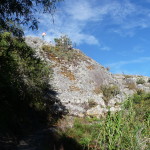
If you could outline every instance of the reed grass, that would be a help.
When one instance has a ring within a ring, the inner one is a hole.
[[[64,133],[63,131],[63,136],[69,136],[73,138],[85,148],[82,149],[89,150],[149,150],[150,148],[150,137],[149,133],[150,129],[150,109],[149,111],[150,103],[150,94],[141,92],[143,93],[135,94],[127,100],[125,102],[122,106],[122,110],[116,113],[107,112],[109,113],[105,117],[100,119],[90,118],[76,118],[74,124],[73,128],[66,129]]]

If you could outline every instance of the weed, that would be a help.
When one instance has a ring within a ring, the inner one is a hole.
[[[133,82],[129,82],[127,83],[126,84],[128,89],[131,90],[137,90],[136,84]]]
[[[110,86],[106,85],[108,86],[105,85],[101,85],[103,86],[96,87],[93,92],[97,94],[101,94],[102,93],[103,94],[103,98],[106,104],[107,104],[109,100],[115,96],[120,93],[120,92],[119,88],[115,85]]]
[[[58,59],[62,61],[62,60],[66,61],[70,61],[74,58],[75,50],[71,49],[73,50],[67,50],[63,51],[65,50],[60,48],[61,47],[47,45],[43,45],[42,47],[43,51],[44,51],[49,55],[50,59],[58,58]]]
[[[130,75],[124,75],[125,79],[132,78],[134,76]]]
[[[96,69],[95,68],[94,65],[89,65],[91,66],[87,66],[87,69],[92,70]]]
[[[94,99],[90,99],[89,98],[88,103],[89,108],[90,108],[94,107],[98,105],[97,102],[96,103]]]
[[[101,87],[99,86],[98,87],[94,87],[96,88],[92,91],[96,94],[101,94],[102,92]]]
[[[106,104],[108,104],[108,101],[115,96],[120,93],[120,92],[119,88],[115,85],[111,86],[102,85],[101,88],[101,90],[103,94],[103,98]]]

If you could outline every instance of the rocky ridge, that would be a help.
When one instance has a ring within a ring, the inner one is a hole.
[[[80,50],[74,49],[70,50],[70,52],[67,52],[62,55],[58,56],[44,50],[43,46],[49,47],[53,45],[44,41],[38,38],[34,37],[26,37],[26,43],[30,46],[36,50],[36,55],[47,62],[51,64],[53,68],[53,79],[51,84],[53,85],[55,89],[58,93],[58,97],[68,110],[70,115],[78,116],[82,117],[85,115],[98,117],[104,115],[108,110],[112,111],[116,111],[120,110],[119,102],[120,104],[127,96],[131,95],[138,90],[144,90],[148,92],[150,91],[150,85],[149,78],[141,76],[121,75],[116,75],[109,72],[108,69],[99,64],[95,61],[82,53]]]

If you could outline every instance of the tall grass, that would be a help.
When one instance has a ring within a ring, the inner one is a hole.
[[[135,94],[134,96],[130,98],[124,103],[122,107],[122,111],[118,112],[114,114],[110,112],[108,113],[106,117],[100,119],[92,118],[77,118],[75,121],[73,128],[66,129],[66,130],[63,134],[63,135],[68,136],[70,136],[75,139],[87,150],[149,150],[150,148],[150,137],[149,133],[150,129],[150,115],[149,111],[150,101],[150,94],[146,94],[142,92],[142,93]]]

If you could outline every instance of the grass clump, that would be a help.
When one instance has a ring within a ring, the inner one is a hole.
[[[94,87],[96,88],[92,91],[96,94],[97,94],[97,95],[102,93],[101,87],[99,86],[98,87]]]
[[[42,48],[45,53],[46,51],[46,53],[49,58],[50,59],[61,64],[65,64],[69,62],[70,63],[74,65],[74,66],[78,65],[81,60],[83,61],[87,61],[88,63],[88,60],[86,56],[84,54],[77,50],[73,48],[73,46],[71,40],[66,36],[62,36],[59,38],[54,39],[55,43],[55,45],[43,45]],[[94,66],[88,66],[87,68],[90,70],[94,69]]]
[[[96,101],[94,99],[90,99],[89,98],[88,103],[89,108],[92,108],[97,106],[98,105]]]
[[[125,79],[132,78],[134,76],[130,75],[124,75]]]
[[[136,84],[133,82],[129,82],[127,83],[126,84],[128,89],[131,90],[137,90]]]
[[[120,88],[119,90],[118,86],[114,85],[110,86],[106,85],[102,85],[102,86],[97,87],[92,91],[96,94],[103,94],[103,98],[106,104],[107,104],[109,100],[115,96],[120,93]]]
[[[120,92],[119,88],[115,85],[109,86],[103,85],[102,87],[101,85],[101,90],[103,94],[103,97],[106,104],[107,104],[109,100],[115,96],[120,93]]]
[[[149,109],[150,103],[150,93],[146,93],[142,92],[140,94],[138,93],[134,94],[132,98],[131,96],[122,106],[122,110],[114,114],[110,112],[108,112],[107,117],[95,120],[94,120],[87,118],[80,118],[76,119],[73,127],[65,130],[63,133],[64,136],[69,136],[76,140],[82,146],[84,150],[146,150],[150,149],[149,139],[150,139],[149,133],[150,127],[150,113]]]
[[[42,49],[44,50],[42,51],[45,51],[51,59],[57,61],[61,62],[62,60],[67,61],[68,61],[72,60],[75,54],[75,51],[73,50],[67,50],[63,51],[65,50],[60,48],[61,47],[47,45],[43,45]]]
[[[136,82],[138,84],[144,84],[145,82],[146,81],[142,78],[138,78]]]

